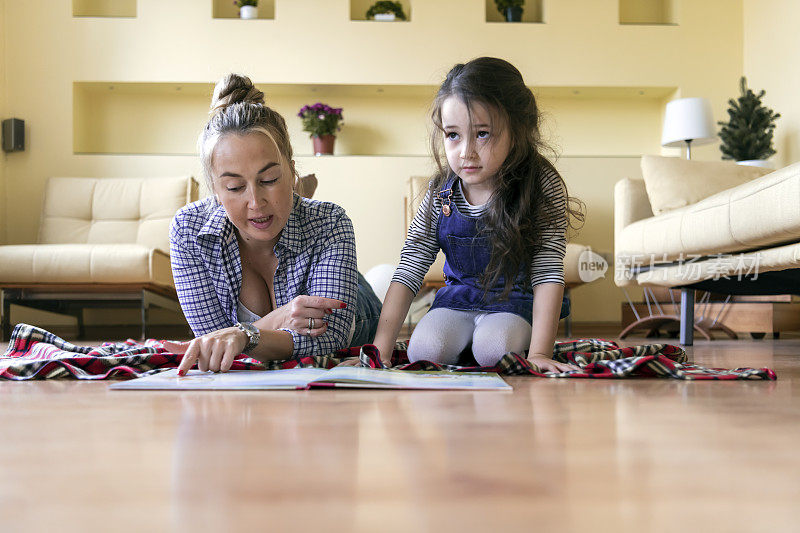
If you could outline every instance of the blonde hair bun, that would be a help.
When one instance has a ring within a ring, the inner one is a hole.
[[[212,114],[231,105],[238,103],[258,104],[265,105],[264,93],[256,88],[249,77],[233,73],[225,76],[216,84],[212,98],[210,112]]]

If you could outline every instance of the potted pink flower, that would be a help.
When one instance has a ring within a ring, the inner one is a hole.
[[[333,108],[325,104],[319,102],[313,105],[307,105],[302,108],[298,114],[303,123],[303,130],[309,133],[313,142],[315,155],[329,154],[333,154],[333,151],[336,132],[340,130],[343,124],[342,108]]]

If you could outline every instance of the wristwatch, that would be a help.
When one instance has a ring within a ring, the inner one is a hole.
[[[259,343],[260,339],[260,331],[250,322],[238,322],[234,325],[248,336],[248,341],[241,353],[249,354]]]

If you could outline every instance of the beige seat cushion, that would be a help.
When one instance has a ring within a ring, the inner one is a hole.
[[[800,162],[789,166],[704,199],[693,205],[632,223],[620,230],[615,243],[617,259],[639,255],[649,261],[651,256],[658,261],[674,261],[682,255],[704,255],[734,252],[765,247],[800,240]]]
[[[0,246],[0,281],[7,284],[18,283],[151,283],[168,287],[173,285],[169,256],[159,250],[136,244],[45,244],[41,245],[12,245]]]
[[[738,165],[732,162],[691,161],[679,158],[644,155],[641,161],[642,172],[653,213],[659,215],[694,204],[699,201],[720,192],[740,185],[771,172],[773,170],[757,167]]]

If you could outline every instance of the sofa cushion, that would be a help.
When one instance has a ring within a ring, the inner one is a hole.
[[[568,243],[566,249],[564,261],[564,271],[565,285],[570,286],[576,286],[584,283],[580,276],[580,267],[579,262],[581,254],[587,251],[591,251],[591,247],[584,245],[573,243]]]
[[[749,250],[800,240],[800,162],[719,193],[686,207],[629,224],[618,233],[615,244],[617,259],[636,255],[645,256],[648,262],[652,256],[656,261],[674,261],[682,255],[705,255]]]
[[[39,245],[12,245],[0,246],[0,282],[9,284],[14,283],[151,283],[168,287],[173,286],[169,256],[159,250],[136,244],[43,244]]]
[[[800,243],[794,243],[771,248],[763,249],[748,253],[714,255],[702,260],[697,260],[686,263],[659,267],[634,276],[639,284],[649,286],[677,287],[707,280],[718,280],[726,277],[735,280],[747,275],[754,276],[754,282],[758,280],[758,274],[773,271],[800,268]]]
[[[642,173],[653,213],[657,215],[688,206],[717,193],[745,183],[771,172],[771,169],[740,165],[731,162],[699,161],[692,161],[679,158],[644,155],[641,161]]]

